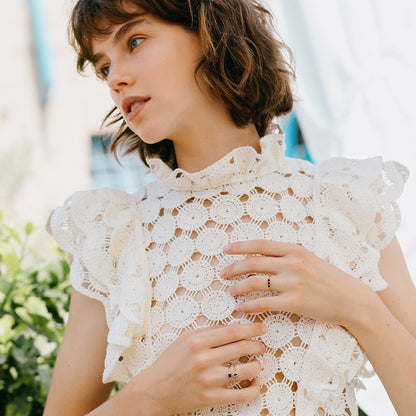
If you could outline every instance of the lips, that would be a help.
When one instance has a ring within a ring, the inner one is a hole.
[[[124,98],[121,105],[123,113],[127,119],[130,119],[136,116],[143,106],[144,104],[150,100],[150,97],[138,96],[131,96]]]

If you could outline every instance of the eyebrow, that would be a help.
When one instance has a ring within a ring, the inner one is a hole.
[[[148,23],[149,21],[143,17],[141,17],[141,18],[130,21],[125,24],[118,29],[118,30],[115,34],[113,40],[113,45],[116,46],[120,43],[124,36],[135,26],[139,24]],[[93,55],[90,61],[94,65],[106,55],[102,53],[98,53]]]

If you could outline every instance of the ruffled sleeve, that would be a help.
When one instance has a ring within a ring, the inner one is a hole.
[[[63,250],[67,252],[71,264],[70,281],[74,288],[83,294],[102,302],[104,306],[109,330],[103,382],[128,380],[126,365],[121,358],[124,350],[130,346],[135,335],[146,343],[150,324],[149,319],[150,313],[151,291],[147,259],[145,251],[141,221],[138,215],[136,202],[132,195],[115,189],[105,188],[100,190],[78,192],[68,198],[63,206],[55,209],[48,220],[47,229],[52,235]]]
[[[408,175],[407,168],[396,162],[383,162],[380,157],[364,160],[354,160],[343,158],[334,158],[316,166],[314,187],[315,231],[315,254],[364,282],[375,291],[385,289],[387,284],[380,274],[378,267],[380,252],[392,239],[400,223],[400,215],[396,200],[401,194]],[[304,362],[302,382],[299,386],[297,409],[301,414],[311,414],[333,397],[339,397],[350,383],[359,385],[357,377],[361,375],[368,375],[365,366],[366,358],[357,341],[348,331],[341,327],[316,321]]]
[[[333,158],[316,167],[314,196],[316,212],[316,254],[363,281],[376,291],[384,289],[387,285],[377,269],[381,250],[386,247],[393,237],[400,223],[400,214],[396,200],[402,193],[404,184],[408,176],[407,168],[396,162],[391,161],[383,163],[381,157],[364,160],[354,160],[343,158]]]

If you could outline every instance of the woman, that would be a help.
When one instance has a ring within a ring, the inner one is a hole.
[[[292,109],[291,68],[283,58],[285,45],[274,40],[268,12],[255,0],[124,1],[79,0],[70,20],[80,71],[90,62],[99,76],[107,82],[116,109],[108,116],[109,123],[122,123],[111,149],[138,152],[158,181],[132,195],[112,189],[77,193],[51,215],[49,226],[54,237],[70,255],[73,290],[68,324],[55,369],[44,415],[209,415],[357,415],[354,393],[360,375],[365,374],[365,354],[378,373],[400,415],[411,415],[415,406],[416,370],[416,294],[394,233],[400,220],[394,200],[399,196],[408,173],[404,166],[376,158],[364,161],[332,159],[316,167],[304,161],[285,158],[283,132],[272,133],[272,120]],[[124,388],[108,400],[115,380]]]

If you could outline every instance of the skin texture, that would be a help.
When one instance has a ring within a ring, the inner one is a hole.
[[[102,305],[74,290],[65,337],[60,350],[45,411],[44,416],[113,415],[137,416],[168,415],[208,406],[249,400],[259,394],[260,388],[256,379],[246,388],[239,390],[226,389],[227,370],[223,364],[230,359],[264,352],[264,345],[249,338],[262,334],[264,330],[260,324],[236,325],[195,330],[184,334],[171,344],[152,366],[138,375],[118,393],[107,401],[112,385],[103,385],[101,381],[108,329]],[[240,304],[241,311],[252,312],[283,310],[344,326],[357,338],[385,386],[400,416],[413,416],[416,405],[416,338],[416,289],[412,283],[396,238],[381,252],[380,272],[388,284],[388,289],[376,294],[364,284],[297,245],[261,240],[235,243],[224,251],[228,254],[248,254],[248,259],[236,263],[224,270],[222,277],[232,279],[245,273],[271,273],[271,290],[277,290],[280,295]],[[150,144],[168,137],[173,141],[179,167],[192,172],[200,170],[214,162],[238,146],[249,145],[259,151],[259,138],[252,124],[241,130],[233,124],[225,108],[198,88],[194,78],[194,69],[200,54],[199,42],[196,36],[179,27],[162,22],[146,15],[146,21],[133,26],[115,43],[115,36],[123,25],[116,26],[108,38],[93,41],[94,52],[100,55],[95,69],[106,76],[112,98],[119,108],[124,97],[140,95],[151,98],[136,119],[128,121],[129,127]],[[231,294],[236,295],[267,288],[265,278],[251,277],[234,285]],[[241,378],[247,380],[260,373],[258,360],[237,368]]]
[[[122,111],[122,100],[129,96],[151,97],[138,116],[132,120],[126,120],[129,127],[147,143],[155,143],[169,137],[174,144],[178,166],[190,172],[198,171],[214,162],[236,147],[247,145],[260,151],[259,137],[253,124],[243,128],[236,127],[224,105],[206,94],[198,86],[194,76],[195,68],[202,54],[198,37],[181,27],[165,23],[147,14],[145,20],[130,28],[122,37],[119,43],[114,44],[114,40],[125,25],[115,26],[113,33],[108,39],[93,41],[93,50],[100,58],[95,65],[96,71],[105,77],[114,103]]]

